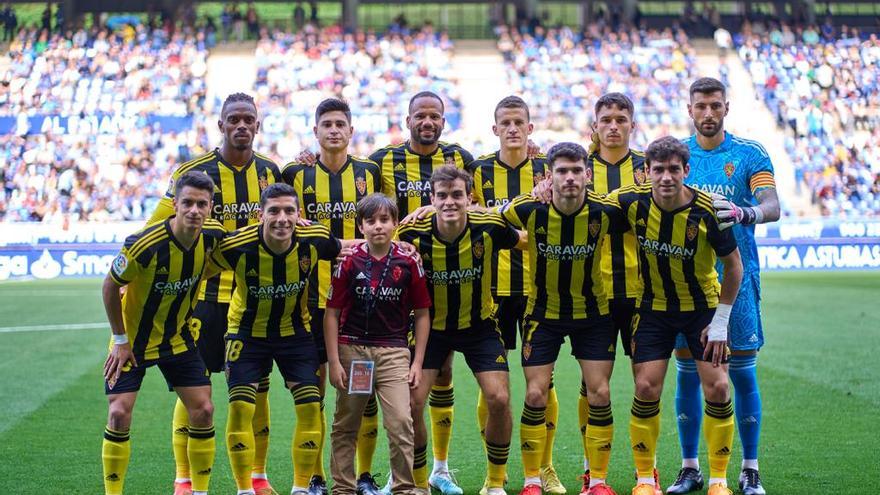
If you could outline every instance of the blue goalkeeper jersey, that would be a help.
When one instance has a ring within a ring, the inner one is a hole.
[[[722,194],[738,206],[754,206],[758,204],[755,194],[764,188],[775,188],[772,163],[768,154],[762,145],[755,141],[738,137],[725,131],[725,139],[721,145],[711,150],[701,149],[695,134],[683,141],[689,148],[691,156],[689,161],[690,171],[685,183],[707,192]],[[754,235],[754,225],[734,225],[733,230],[740,252],[745,274],[758,274],[760,267]]]

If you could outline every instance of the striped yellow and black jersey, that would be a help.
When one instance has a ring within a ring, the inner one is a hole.
[[[212,220],[206,221],[199,237],[190,249],[184,246],[173,236],[169,220],[150,224],[127,238],[121,251],[113,261],[109,275],[117,284],[127,286],[122,299],[123,322],[136,361],[154,360],[178,354],[194,347],[194,338],[188,325],[200,279],[211,252],[221,241],[225,233],[222,225]]]
[[[465,169],[474,161],[472,155],[457,144],[440,142],[432,155],[422,155],[415,153],[409,146],[409,142],[400,144],[383,148],[371,154],[369,158],[381,166],[383,181],[382,191],[390,197],[396,198],[400,219],[421,206],[430,205],[430,178],[434,171],[442,165],[452,165]]]
[[[487,208],[495,208],[503,206],[518,196],[530,193],[536,184],[543,180],[548,169],[545,157],[542,155],[515,165],[505,164],[500,158],[500,151],[482,156],[471,164],[470,169],[474,178],[474,199],[480,205]],[[497,252],[492,278],[492,291],[497,296],[522,296],[528,293],[526,282],[529,278],[529,268],[528,259],[520,250],[502,250]]]
[[[175,182],[183,174],[190,171],[202,171],[211,177],[215,185],[213,200],[212,219],[219,221],[229,232],[259,222],[259,202],[262,191],[271,184],[280,181],[281,175],[278,167],[273,161],[261,154],[255,152],[250,164],[239,168],[224,162],[218,148],[208,153],[181,165],[173,174],[168,190],[148,223],[165,219],[174,213],[172,200],[174,196]],[[227,303],[232,299],[232,273],[224,272],[203,282],[198,299],[213,302]]]
[[[606,291],[609,299],[638,298],[641,293],[641,281],[639,277],[638,248],[635,237],[631,230],[624,233],[609,234],[602,244],[600,257],[603,276],[606,283]],[[603,160],[598,153],[593,153],[588,160],[587,167],[588,187],[600,195],[606,195],[622,187],[647,183],[647,174],[644,154],[631,149],[626,156],[616,163],[610,163]]]
[[[491,289],[491,280],[493,252],[502,249],[510,249],[515,247],[519,239],[518,233],[496,213],[469,212],[467,225],[458,238],[451,242],[446,242],[439,237],[436,218],[433,214],[415,223],[401,226],[397,232],[401,240],[412,243],[420,254],[426,274],[432,305],[430,310],[433,330],[457,330],[478,326],[493,316],[494,304]]]
[[[608,304],[597,251],[601,241],[608,232],[618,232],[626,229],[620,209],[608,200],[588,190],[583,205],[575,212],[567,215],[559,212],[553,204],[545,204],[534,200],[528,195],[518,197],[504,207],[502,213],[505,219],[517,228],[527,230],[529,243],[530,285],[526,313],[531,318],[537,320],[565,320],[582,319],[608,314]]]
[[[644,288],[640,308],[661,311],[691,311],[716,307],[719,301],[720,287],[715,267],[716,259],[732,253],[737,247],[736,241],[730,229],[719,230],[711,198],[708,194],[687,186],[694,194],[693,199],[686,205],[673,211],[664,211],[653,201],[650,184],[629,186],[620,189],[607,197],[622,207],[628,224],[634,231],[639,246],[640,266]]]
[[[315,166],[291,163],[286,166],[282,173],[283,180],[294,187],[298,195],[304,218],[328,227],[332,235],[339,239],[351,239],[362,238],[355,221],[357,202],[369,194],[381,191],[381,173],[378,165],[367,159],[349,155],[348,160],[338,172],[332,172],[319,160]],[[331,282],[331,261],[320,260],[317,269],[312,272],[309,293],[309,304],[317,304],[319,308],[325,308]]]
[[[263,239],[262,224],[255,224],[239,230],[226,237],[212,254],[211,261],[221,269],[233,271],[235,279],[235,288],[229,310],[227,335],[236,338],[269,338],[286,337],[311,331],[310,314],[307,305],[308,277],[319,259],[334,259],[340,251],[340,242],[331,235],[328,228],[319,224],[296,227],[290,248],[284,253],[275,253],[270,250]]]

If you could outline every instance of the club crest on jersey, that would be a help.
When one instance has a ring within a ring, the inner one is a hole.
[[[601,225],[598,221],[594,220],[589,224],[589,232],[592,237],[596,237],[601,229]]]
[[[258,181],[259,187],[261,191],[265,190],[269,185],[266,175],[262,175],[264,176],[259,177]]]
[[[592,184],[593,182],[593,171],[590,167],[585,170],[586,182],[588,184]]]
[[[310,256],[306,255],[301,257],[300,256],[299,264],[301,271],[307,271],[310,269],[311,261]]]
[[[642,169],[638,169],[634,171],[634,181],[637,185],[641,185],[645,182],[646,178],[645,171]]]
[[[479,259],[481,259],[484,253],[484,245],[482,241],[478,241],[474,243],[472,248],[474,256]]]
[[[399,266],[394,266],[391,271],[391,276],[394,281],[395,282],[399,282],[403,272],[402,268]]]
[[[357,190],[361,195],[365,194],[367,185],[364,177],[357,177],[355,181],[355,185],[357,189]]]
[[[689,241],[693,241],[696,236],[697,236],[698,232],[698,228],[696,224],[691,223],[687,226],[686,231],[686,236]]]
[[[735,165],[731,162],[727,162],[724,166],[724,171],[729,180],[731,178],[735,171]]]

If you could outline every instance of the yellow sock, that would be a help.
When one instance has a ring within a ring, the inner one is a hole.
[[[415,447],[414,452],[413,473],[415,484],[418,487],[427,490],[428,486],[427,459],[427,445]]]
[[[630,427],[631,445],[638,478],[653,479],[653,473],[657,441],[660,430],[660,401],[643,401],[634,396],[631,410]],[[591,471],[593,467],[591,458]]]
[[[578,415],[579,427],[581,435],[584,459],[587,460],[589,459],[586,437],[587,424],[588,422],[590,408],[588,400],[586,387],[583,381],[581,383],[580,393],[578,401]]]
[[[207,492],[215,456],[215,431],[213,426],[201,427],[189,426],[188,456],[190,466],[192,466],[192,491],[203,491]]]
[[[293,485],[297,487],[307,487],[318,459],[321,437],[321,413],[319,388],[315,385],[305,385],[301,384],[290,389],[294,399],[296,414],[296,426],[293,434],[292,449],[292,455],[294,475]]]
[[[487,452],[488,463],[487,466],[487,474],[488,482],[487,487],[492,488],[502,488],[506,478],[507,465],[510,448],[510,444],[494,444],[486,441],[485,445]]]
[[[734,430],[733,408],[730,400],[724,403],[717,403],[706,401],[703,419],[703,430],[707,446],[710,469],[710,478],[726,479],[728,465],[731,453]]]
[[[532,407],[525,404],[521,418],[520,431],[522,464],[526,478],[539,476],[546,438],[545,413],[545,407]]]
[[[488,419],[488,406],[483,395],[481,389],[478,394],[477,409],[477,415],[479,430],[484,443],[484,449],[485,447],[485,430]]]
[[[256,389],[249,385],[242,385],[229,388],[229,408],[226,429],[226,446],[232,472],[238,490],[252,490],[252,481],[251,477],[254,460],[255,446],[255,440],[252,421],[255,410]]]
[[[129,462],[131,450],[129,432],[115,431],[106,426],[104,433],[104,438],[102,446],[102,458],[105,493],[107,495],[122,495],[125,476]]]
[[[267,472],[266,467],[270,435],[269,380],[268,376],[261,379],[257,389],[255,405],[256,406],[252,422],[252,426],[254,433],[254,460],[252,469],[252,473],[263,474]]]
[[[323,449],[325,445],[325,441],[327,434],[327,424],[326,420],[324,402],[322,397],[319,405],[320,409],[319,415],[320,417],[320,438],[317,456],[312,472],[313,476],[318,476],[323,479],[325,478],[325,474],[323,466]]]
[[[454,418],[453,408],[454,400],[454,395],[453,384],[446,386],[434,385],[429,395],[429,414],[431,421],[431,440],[434,459],[443,461],[447,460],[452,431],[452,427]]]
[[[378,434],[378,404],[374,394],[368,401],[363,414],[361,423],[358,434],[357,445],[357,474],[371,473],[372,469],[372,462],[376,447]]]
[[[606,479],[610,459],[614,429],[611,404],[603,406],[590,405],[588,424],[585,436],[592,477],[598,479]]]
[[[190,467],[187,452],[189,436],[188,426],[189,422],[188,412],[180,399],[178,398],[175,405],[172,421],[172,447],[175,464],[176,476],[177,479],[190,479]]]
[[[552,379],[548,394],[545,416],[546,440],[545,438],[544,451],[541,466],[545,467],[553,465],[553,448],[555,439],[556,427],[558,422],[559,408],[559,404],[556,391]]]

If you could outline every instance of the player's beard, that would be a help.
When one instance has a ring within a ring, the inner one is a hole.
[[[442,130],[443,129],[438,129],[434,130],[432,135],[430,138],[426,138],[422,137],[422,133],[418,129],[412,133],[411,138],[419,144],[424,146],[436,144],[439,140]]]
[[[697,132],[701,135],[707,138],[712,138],[716,136],[720,132],[723,130],[723,118],[719,119],[715,126],[713,131],[705,131],[702,127],[702,125],[695,125]]]
[[[247,151],[251,149],[252,145],[252,143],[247,143],[249,144],[240,144],[234,145],[234,148],[238,151]]]

